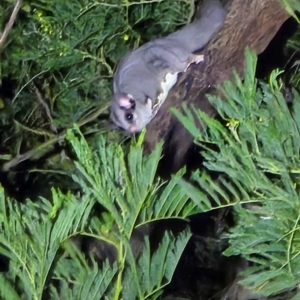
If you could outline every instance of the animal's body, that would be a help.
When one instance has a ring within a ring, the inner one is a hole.
[[[203,56],[194,53],[204,47],[224,21],[226,16],[226,12],[218,0],[211,0],[204,5],[201,11],[201,17],[178,31],[171,34],[166,37],[151,41],[125,55],[120,61],[114,76],[114,95],[112,101],[110,118],[113,123],[119,127],[131,133],[141,131],[151,120],[155,115],[165,99],[169,91],[176,82],[178,73],[185,71],[191,63],[203,61]]]

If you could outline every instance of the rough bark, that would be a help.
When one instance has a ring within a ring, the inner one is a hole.
[[[232,77],[232,69],[235,68],[241,77],[243,74],[245,58],[244,51],[247,46],[258,54],[263,52],[275,35],[281,26],[289,17],[289,15],[279,0],[232,0],[226,6],[228,13],[225,22],[220,30],[216,34],[207,46],[201,51],[205,58],[204,62],[198,65],[193,65],[181,76],[176,85],[169,94],[164,104],[155,118],[147,127],[147,131],[145,139],[145,151],[148,152],[152,150],[158,141],[165,140],[165,154],[168,158],[169,170],[175,171],[182,166],[186,161],[188,151],[193,143],[193,138],[170,111],[170,107],[180,108],[183,102],[193,105],[201,109],[211,116],[215,116],[215,111],[204,95],[209,92],[209,87],[220,83]]]

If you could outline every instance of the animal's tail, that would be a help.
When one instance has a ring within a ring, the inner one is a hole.
[[[210,0],[200,9],[200,16],[194,20],[191,24],[189,24],[180,30],[169,35],[167,38],[175,39],[184,45],[188,48],[190,52],[194,52],[204,47],[208,43],[212,36],[218,29],[223,23],[226,17],[226,11],[218,0]]]

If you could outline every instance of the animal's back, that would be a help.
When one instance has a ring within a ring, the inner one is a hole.
[[[169,35],[169,36],[151,41],[125,55],[119,63],[114,78],[114,93],[120,93],[131,94],[136,101],[144,102],[148,96],[153,102],[162,91],[161,84],[164,80],[167,73],[175,74],[184,71],[193,59],[193,52],[203,47],[211,38],[214,32],[223,24],[226,14],[220,2],[216,0],[211,0],[204,5],[201,11],[201,16],[192,23],[186,26],[182,29]]]
[[[146,97],[150,97],[151,99],[155,99],[156,95],[153,90],[153,87],[159,83],[159,79],[153,75],[152,71],[147,64],[144,58],[144,52],[145,50],[141,47],[127,54],[122,59],[119,64],[114,77],[114,93],[120,93],[133,94],[136,100],[144,101]]]

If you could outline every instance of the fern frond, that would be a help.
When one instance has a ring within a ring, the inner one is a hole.
[[[246,50],[247,64],[243,83],[235,73],[233,82],[226,82],[220,90],[227,101],[223,101],[215,96],[208,96],[210,101],[216,108],[223,121],[212,119],[203,112],[194,108],[184,107],[184,113],[174,112],[195,137],[195,141],[203,148],[202,154],[205,159],[204,165],[208,170],[218,172],[222,174],[216,182],[205,172],[194,172],[193,179],[198,185],[201,191],[182,180],[180,184],[196,203],[201,203],[204,209],[208,210],[212,208],[227,205],[234,206],[237,223],[229,235],[231,246],[225,251],[225,255],[241,255],[257,265],[247,270],[247,277],[241,282],[265,295],[271,295],[293,287],[300,282],[300,277],[298,271],[300,266],[299,221],[300,190],[298,185],[300,158],[299,150],[300,128],[300,97],[295,91],[292,109],[288,109],[284,98],[280,91],[281,87],[277,79],[279,72],[275,70],[271,75],[269,84],[255,81],[256,55]],[[195,115],[205,127],[203,131],[196,127],[190,115]],[[213,144],[217,150],[209,146]]]
[[[184,218],[197,207],[180,189],[177,181],[183,173],[179,173],[167,184],[156,178],[155,173],[161,154],[162,144],[158,145],[157,149],[148,156],[142,156],[142,148],[138,144],[133,144],[127,153],[116,143],[107,144],[103,137],[99,137],[98,149],[92,151],[77,128],[66,135],[73,146],[78,159],[73,177],[81,188],[81,195],[65,194],[52,188],[52,204],[42,197],[38,204],[28,200],[25,205],[5,198],[3,189],[1,190],[0,219],[1,226],[6,229],[0,237],[0,253],[8,258],[10,262],[9,272],[1,280],[6,282],[6,291],[11,296],[5,296],[13,300],[24,295],[29,299],[40,299],[46,295],[50,299],[105,299],[133,299],[136,295],[141,299],[156,298],[160,295],[164,286],[169,283],[183,250],[191,235],[189,231],[184,231],[177,237],[167,233],[154,253],[150,249],[149,239],[145,236],[145,248],[140,252],[138,261],[134,257],[129,241],[135,227],[162,218]],[[117,262],[112,266],[105,262],[100,270],[96,262],[90,266],[83,255],[71,240],[78,235],[87,235],[104,241],[116,247],[118,254]],[[96,216],[92,211],[98,201],[104,210]]]
[[[63,258],[58,261],[57,267],[55,270],[55,277],[60,283],[60,289],[58,290],[52,285],[50,286],[51,292],[51,299],[87,299],[96,300],[103,299],[107,292],[118,270],[116,263],[112,266],[106,261],[100,270],[98,266],[94,261],[92,267],[88,268],[84,268],[77,261]],[[71,282],[71,288],[69,287]]]
[[[54,202],[60,207],[59,211],[46,200],[42,198],[40,203],[36,204],[28,200],[25,205],[10,201],[4,197],[3,189],[1,189],[0,206],[0,222],[2,227],[7,229],[0,235],[0,252],[10,259],[10,276],[14,282],[20,282],[17,290],[24,291],[30,299],[41,299],[48,282],[51,278],[51,271],[58,256],[58,252],[62,243],[75,233],[82,231],[85,225],[84,223],[92,208],[94,203],[84,196],[79,204],[75,196],[70,194],[66,195],[54,190],[53,191]]]
[[[98,229],[90,231],[93,236],[113,244],[118,250],[121,269],[115,287],[108,293],[112,299],[116,299],[121,292],[125,299],[132,299],[136,296],[142,299],[159,294],[163,286],[169,282],[179,258],[190,236],[187,232],[175,238],[169,235],[164,238],[161,245],[152,257],[150,254],[149,241],[145,240],[146,246],[137,264],[134,258],[130,247],[129,240],[135,228],[144,224],[164,218],[185,218],[191,213],[199,210],[179,186],[178,182],[183,175],[182,171],[177,174],[167,183],[155,177],[162,150],[162,143],[158,144],[155,150],[148,156],[143,156],[143,150],[140,146],[141,140],[132,143],[128,153],[119,144],[113,143],[107,143],[103,137],[99,137],[99,142],[95,150],[90,148],[76,127],[68,132],[67,137],[73,147],[78,159],[76,163],[77,173],[72,175],[74,179],[82,188],[84,194],[88,195],[100,203],[104,209],[104,212],[110,220],[114,220],[116,225],[114,234],[110,233],[100,226],[92,226]],[[170,266],[165,263],[172,259]]]
[[[192,203],[187,195],[181,191],[177,183],[184,173],[180,172],[173,177],[169,183],[164,183],[155,177],[156,170],[161,156],[162,144],[158,144],[156,149],[147,157],[143,157],[143,149],[138,145],[132,145],[127,158],[123,149],[120,145],[112,143],[108,144],[105,142],[104,138],[100,137],[96,152],[100,154],[99,156],[94,155],[88,145],[83,145],[86,152],[81,151],[82,145],[79,143],[85,143],[83,137],[77,143],[74,135],[70,130],[68,137],[74,148],[79,161],[76,165],[78,169],[78,175],[74,175],[74,180],[80,183],[88,194],[91,194],[111,213],[119,228],[122,228],[126,236],[130,237],[135,226],[160,219],[172,217],[185,218],[187,215],[196,210],[196,205]],[[170,198],[175,200],[170,202]]]
[[[124,273],[123,282],[122,284],[123,288],[122,295],[124,299],[157,299],[162,292],[162,288],[168,284],[171,280],[176,267],[183,251],[191,235],[192,234],[187,230],[180,233],[176,238],[167,232],[165,234],[157,250],[151,255],[149,240],[146,236],[145,242],[145,246],[139,259],[136,266],[137,283],[132,277],[132,270],[128,268]],[[135,286],[138,282],[138,288]],[[137,294],[133,294],[135,290]]]

